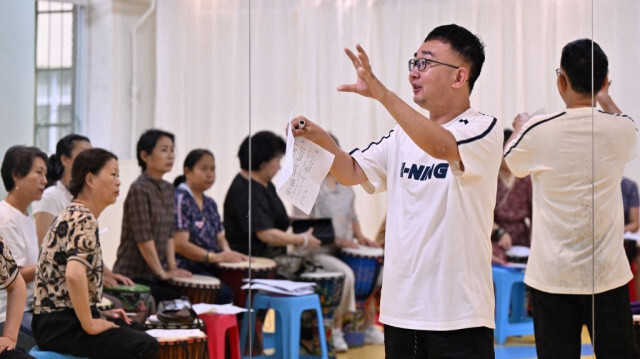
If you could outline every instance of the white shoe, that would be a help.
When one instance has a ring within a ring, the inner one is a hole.
[[[364,344],[384,345],[384,336],[383,332],[377,329],[374,325],[369,325],[364,331]]]
[[[348,346],[344,338],[344,333],[339,329],[332,329],[331,338],[331,342],[336,352],[345,352],[348,350]]]

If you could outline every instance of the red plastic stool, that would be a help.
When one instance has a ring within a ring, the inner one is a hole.
[[[206,333],[208,337],[208,350],[210,359],[225,359],[225,340],[228,331],[229,337],[231,359],[241,359],[239,337],[238,323],[235,315],[229,314],[204,313],[199,315],[205,324],[206,328]]]

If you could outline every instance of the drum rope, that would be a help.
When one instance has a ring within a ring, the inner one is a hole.
[[[190,358],[188,342],[186,341],[182,342],[179,344],[181,345],[183,350],[183,354],[185,354],[184,358]]]

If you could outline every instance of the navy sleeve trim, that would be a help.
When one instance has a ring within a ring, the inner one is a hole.
[[[489,127],[481,134],[477,136],[467,139],[459,141],[457,141],[457,145],[459,145],[469,143],[481,139],[491,132],[491,131],[497,123],[497,119],[493,116],[493,120]]]
[[[563,112],[559,114],[547,119],[541,121],[533,125],[523,132],[522,134],[516,143],[512,146],[509,149],[504,155],[505,158],[511,151],[511,150],[515,148],[529,131],[539,125],[547,122],[566,114],[566,112]]]
[[[598,112],[605,114],[613,115],[614,116],[623,117],[627,118],[633,122],[635,122],[631,117],[625,114],[621,113],[615,113],[607,112],[602,110],[598,110]]]
[[[375,142],[371,142],[365,149],[361,151],[363,153],[367,151],[372,145],[377,145],[381,143],[384,139],[388,139],[391,135],[392,132],[394,132],[394,129],[393,129],[389,131],[388,135],[382,137],[379,141]],[[355,152],[360,150],[359,148],[355,148],[349,152],[349,155],[351,155]]]
[[[612,113],[601,110],[598,110],[598,112],[605,114],[606,114],[619,117],[623,117],[629,119],[635,126],[635,122],[630,116],[620,113]],[[638,132],[638,130],[636,127],[636,132]]]

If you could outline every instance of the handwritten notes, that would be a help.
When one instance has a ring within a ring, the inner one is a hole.
[[[289,125],[287,140],[286,152],[284,157],[283,166],[278,180],[277,191],[280,196],[288,201],[307,214],[309,214],[317,197],[321,185],[330,169],[334,158],[333,154],[327,151],[318,145],[302,137],[294,138]]]

